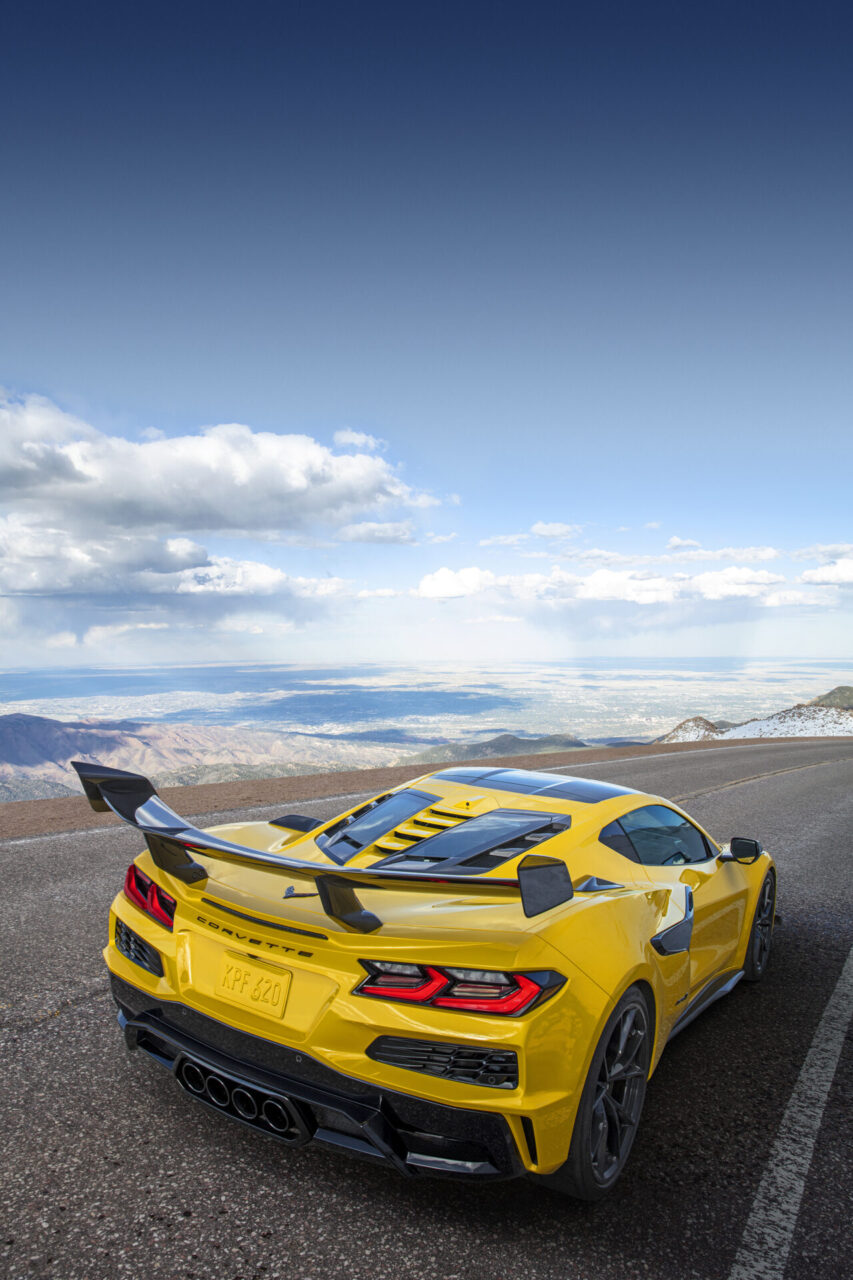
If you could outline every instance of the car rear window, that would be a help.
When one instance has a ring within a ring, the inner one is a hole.
[[[319,847],[336,861],[342,863],[367,846],[438,799],[437,796],[412,789],[408,789],[379,798],[316,836]]]

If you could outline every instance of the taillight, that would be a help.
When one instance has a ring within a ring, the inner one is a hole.
[[[482,971],[380,961],[361,960],[368,976],[355,987],[355,994],[410,1002],[463,1011],[509,1016],[524,1013],[557,992],[566,980],[563,976],[551,971],[528,973]]]
[[[125,895],[138,907],[171,931],[177,903],[175,899],[132,863],[127,870],[124,885]]]

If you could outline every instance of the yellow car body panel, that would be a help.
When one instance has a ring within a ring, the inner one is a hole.
[[[289,868],[192,853],[206,877],[193,884],[166,872],[147,849],[136,860],[137,869],[176,901],[171,931],[120,891],[112,904],[105,962],[116,980],[146,997],[149,1010],[180,1007],[237,1033],[293,1051],[360,1085],[479,1115],[495,1115],[506,1124],[517,1149],[517,1171],[550,1174],[566,1161],[581,1093],[605,1024],[626,990],[640,983],[651,999],[654,1028],[652,1072],[677,1022],[703,992],[742,970],[758,895],[772,860],[765,852],[751,865],[720,859],[720,846],[676,805],[662,798],[624,790],[590,803],[457,782],[438,771],[385,794],[424,790],[447,828],[496,810],[568,817],[572,824],[540,845],[542,853],[565,864],[575,889],[571,899],[527,916],[521,898],[503,883],[519,871],[520,855],[480,873],[478,886],[442,882],[358,887],[359,904],[381,922],[367,933],[328,915],[310,877]],[[558,989],[515,1017],[362,995],[355,990],[366,979],[365,961],[511,974],[557,974],[564,980]],[[708,860],[673,866],[643,865],[600,841],[601,831],[625,815],[647,805],[662,805],[691,822],[708,841]],[[508,1088],[444,1077],[377,1060],[367,1052],[380,1036],[516,1053],[518,1084]],[[261,821],[220,826],[207,832],[236,845],[316,863],[332,875],[341,870],[316,840],[365,807],[361,804],[308,832]],[[417,814],[346,860],[346,872],[370,868],[425,837]],[[684,920],[689,889],[694,903],[693,932],[688,949],[662,955],[651,940]],[[160,956],[162,976],[149,971],[118,946],[116,929],[126,927]]]

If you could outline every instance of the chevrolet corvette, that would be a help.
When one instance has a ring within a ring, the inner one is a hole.
[[[450,767],[417,778],[326,821],[294,814],[200,830],[175,814],[143,776],[79,761],[74,764],[92,808],[113,813],[142,832],[145,842],[112,905],[105,958],[126,1043],[168,1069],[185,1093],[207,1107],[287,1145],[313,1142],[392,1167],[406,1176],[440,1175],[482,1180],[526,1175],[582,1200],[598,1200],[615,1185],[629,1157],[650,1077],[670,1039],[741,980],[758,981],[767,970],[775,917],[776,871],[756,840],[736,837],[722,847],[675,803],[606,782],[508,768]]]

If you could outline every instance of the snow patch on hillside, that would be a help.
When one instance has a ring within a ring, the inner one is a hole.
[[[701,716],[696,716],[683,721],[667,734],[655,741],[663,743],[680,743],[720,738],[720,730],[712,722]]]
[[[799,705],[776,713],[766,718],[753,720],[727,730],[717,735],[720,739],[760,738],[808,736],[844,736],[853,735],[853,711],[844,709],[803,705]]]

